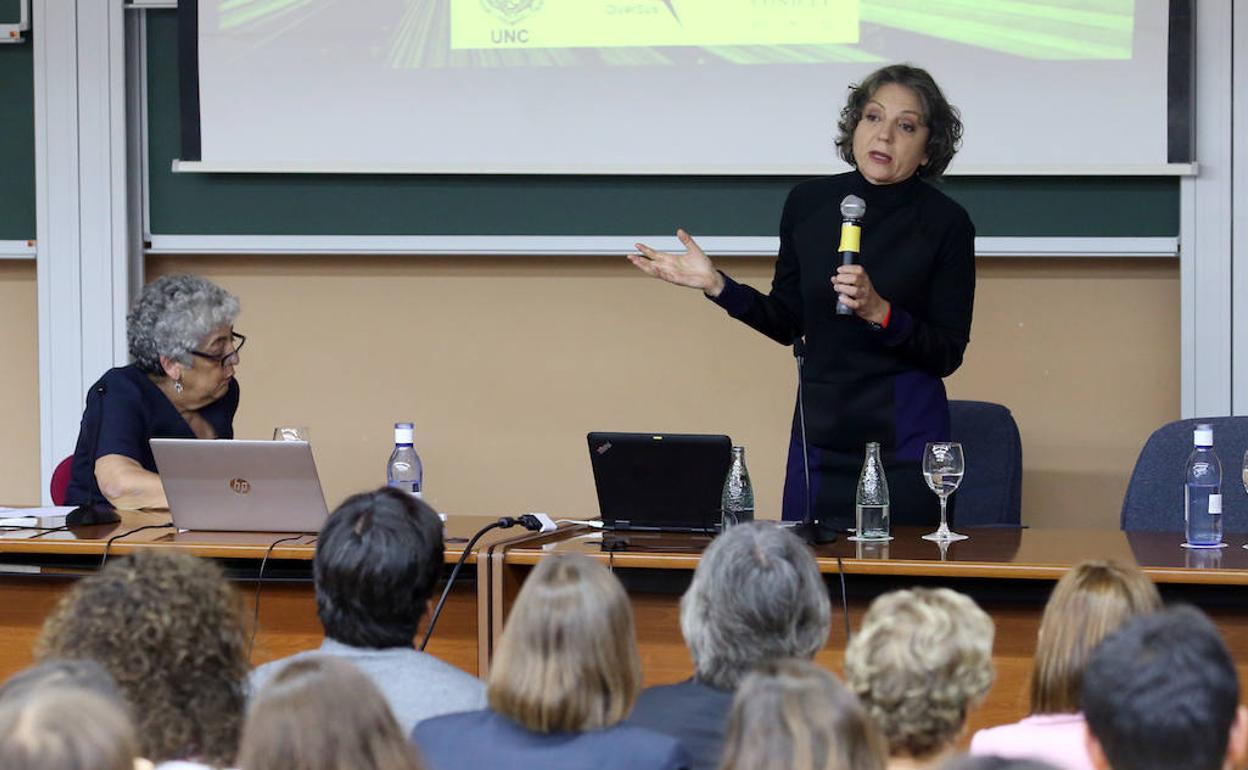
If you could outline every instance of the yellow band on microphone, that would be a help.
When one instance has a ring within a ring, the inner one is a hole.
[[[841,227],[840,244],[838,248],[838,252],[860,252],[860,246],[861,226],[849,222],[844,222]]]

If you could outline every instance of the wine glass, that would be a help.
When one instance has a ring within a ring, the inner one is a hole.
[[[302,426],[277,426],[273,432],[273,441],[298,441],[309,442],[309,428]]]
[[[947,542],[968,539],[968,536],[953,532],[948,528],[946,510],[948,497],[958,488],[964,475],[965,463],[961,444],[954,442],[934,442],[926,444],[922,462],[922,471],[928,486],[939,497],[941,508],[940,524],[937,531],[921,536],[928,541]]]

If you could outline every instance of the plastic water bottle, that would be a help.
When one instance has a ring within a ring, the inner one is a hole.
[[[395,447],[389,458],[387,469],[388,486],[405,491],[417,497],[421,497],[423,488],[423,466],[421,460],[414,447],[414,428],[412,423],[396,423],[394,427],[395,439]]]
[[[855,501],[856,527],[855,539],[867,541],[876,540],[888,540],[890,536],[890,512],[889,491],[880,453],[880,446],[878,442],[871,442],[866,445],[864,464],[858,482]]]
[[[754,495],[748,471],[745,464],[743,447],[735,446],[732,449],[732,461],[723,488],[721,501],[722,505],[722,527],[725,529],[735,524],[754,520]]]
[[[1222,475],[1221,464],[1213,448],[1213,430],[1210,424],[1197,424],[1194,434],[1194,449],[1187,461],[1185,487],[1185,522],[1187,544],[1198,547],[1217,547],[1222,543],[1223,529],[1221,483]]]

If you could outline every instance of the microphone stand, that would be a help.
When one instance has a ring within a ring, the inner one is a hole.
[[[833,531],[825,531],[822,527],[820,521],[814,516],[811,489],[804,403],[803,372],[805,353],[804,340],[799,336],[793,343],[793,351],[797,363],[798,381],[798,408],[805,488],[805,510],[802,522],[793,529],[794,533],[812,546],[834,542],[837,534]]]

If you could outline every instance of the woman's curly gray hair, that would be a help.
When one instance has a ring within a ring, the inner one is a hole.
[[[240,310],[238,298],[205,278],[190,274],[165,276],[145,285],[127,316],[127,332],[129,352],[138,368],[150,374],[164,374],[160,359],[164,356],[187,365],[193,364],[190,354],[215,329],[233,323]]]
[[[758,521],[730,527],[707,548],[681,601],[681,627],[700,681],[725,690],[733,690],[748,672],[764,662],[787,657],[810,659],[824,646],[829,632],[831,611],[827,590],[810,548],[795,535],[772,522]]]
[[[949,589],[918,589],[889,592],[873,601],[862,622],[862,627],[846,649],[844,667],[846,681],[888,740],[890,755],[924,758],[938,752],[955,739],[963,727],[970,709],[979,703],[988,692],[994,677],[991,655],[994,627],[992,620],[971,598]]]

